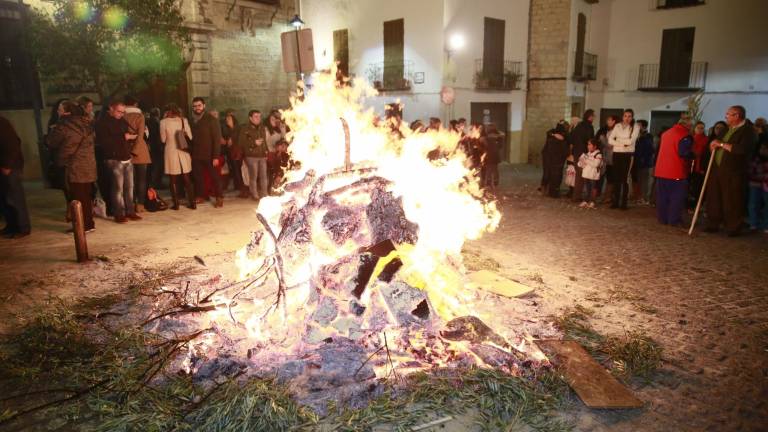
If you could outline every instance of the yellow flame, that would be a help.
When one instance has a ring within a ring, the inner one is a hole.
[[[466,240],[479,238],[483,233],[495,230],[501,218],[495,202],[485,201],[475,175],[468,169],[463,152],[457,151],[460,135],[446,130],[412,131],[403,123],[377,121],[373,110],[364,108],[365,99],[377,93],[363,81],[342,86],[338,85],[333,71],[329,74],[314,74],[312,89],[302,98],[291,98],[291,108],[281,113],[290,130],[289,136],[291,157],[301,163],[301,169],[287,172],[288,182],[301,180],[311,169],[317,177],[337,171],[346,164],[345,133],[341,118],[346,122],[350,139],[349,160],[355,166],[377,167],[376,174],[391,182],[390,193],[401,199],[406,218],[418,226],[418,239],[415,245],[400,245],[390,258],[397,256],[405,263],[398,275],[411,285],[426,290],[430,300],[440,316],[447,319],[468,313],[461,267],[461,249]],[[319,221],[320,215],[313,225],[313,249],[308,263],[299,266],[302,270],[315,269],[361,247],[371,245],[353,242],[337,245],[322,231]],[[276,234],[280,232],[279,217],[283,204],[293,199],[302,207],[307,197],[288,192],[280,197],[269,197],[261,200],[258,211],[263,214]],[[236,256],[243,279],[260,267],[259,254],[249,254],[243,249]],[[359,196],[349,195],[338,198],[346,205],[365,204]],[[248,326],[255,335],[263,331],[252,321]],[[437,160],[430,160],[427,155],[436,150],[443,156]],[[264,248],[264,254],[274,253],[271,245]],[[381,259],[380,267],[390,260]]]

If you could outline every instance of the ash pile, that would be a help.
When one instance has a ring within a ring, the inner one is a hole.
[[[524,368],[548,364],[540,349],[521,336],[504,338],[475,316],[467,315],[444,320],[428,288],[415,286],[402,252],[418,242],[419,227],[406,218],[401,200],[389,191],[390,182],[372,170],[357,169],[316,177],[310,172],[302,181],[286,185],[287,194],[271,219],[258,214],[265,229],[255,232],[240,258],[256,264],[249,277],[239,282],[226,284],[214,279],[200,284],[200,293],[187,296],[202,313],[165,316],[150,323],[154,332],[170,335],[205,328],[173,366],[200,382],[216,383],[227,377],[277,376],[279,382],[287,385],[297,401],[323,415],[330,405],[360,408],[382,393],[386,382],[394,383],[409,373],[447,367],[492,367],[516,375]],[[457,274],[464,274],[461,263],[446,257],[444,266]]]

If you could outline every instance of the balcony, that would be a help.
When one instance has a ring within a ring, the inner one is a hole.
[[[704,89],[706,84],[708,66],[708,62],[694,62],[690,64],[690,69],[687,73],[684,69],[679,69],[683,63],[674,64],[674,68],[668,68],[662,69],[659,64],[642,64],[639,68],[637,90],[642,91],[690,92]]]
[[[576,55],[574,68],[573,79],[577,81],[593,81],[597,79],[597,69],[598,59],[597,55],[586,52],[581,52],[581,63],[578,57],[580,55],[577,51]]]
[[[670,9],[684,7],[697,6],[705,4],[705,0],[653,0],[656,6],[656,9]]]
[[[502,69],[492,71],[484,69],[483,59],[476,59],[475,64],[475,72],[474,81],[476,90],[489,90],[504,91],[519,90],[522,80],[522,62],[516,61],[504,61]]]
[[[366,74],[368,79],[375,89],[380,92],[391,91],[411,91],[413,72],[413,61],[406,60],[402,62],[380,62],[369,64],[366,70]]]

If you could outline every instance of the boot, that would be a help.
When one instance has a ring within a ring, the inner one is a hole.
[[[136,204],[135,205],[135,209],[136,213],[142,213],[146,211],[145,208],[146,207],[142,204],[138,203]]]
[[[216,197],[214,207],[219,208],[223,207],[223,197]]]
[[[197,208],[197,202],[195,199],[195,190],[191,185],[188,187],[186,187],[187,191],[187,208],[194,210]]]
[[[172,204],[171,209],[174,210],[179,210],[178,192],[176,183],[175,179],[172,178],[169,185],[170,187],[171,196],[172,200]]]

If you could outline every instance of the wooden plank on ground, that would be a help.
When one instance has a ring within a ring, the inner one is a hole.
[[[603,366],[596,362],[582,346],[575,341],[543,340],[536,343],[550,355],[554,354],[559,357],[562,364],[564,374],[570,385],[585,405],[591,408],[606,409],[618,409],[639,408],[643,406],[643,402],[634,396],[627,387],[622,384],[607,371]]]
[[[487,270],[482,270],[468,274],[469,287],[478,288],[499,295],[509,297],[522,297],[534,291],[532,287],[527,286],[511,280],[502,276],[497,273]]]

